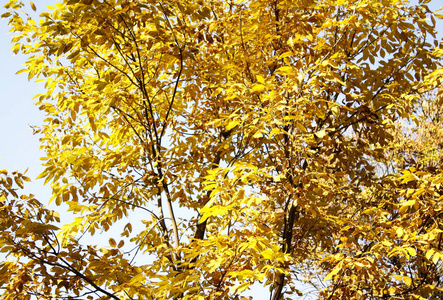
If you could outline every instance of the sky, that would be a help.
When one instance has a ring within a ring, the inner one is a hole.
[[[9,32],[8,24],[6,18],[0,21],[0,139],[0,169],[6,169],[10,172],[15,171],[23,172],[29,167],[27,174],[31,179],[35,179],[43,170],[39,159],[44,153],[39,151],[39,137],[33,134],[30,126],[43,124],[44,114],[39,111],[37,107],[32,104],[35,102],[32,98],[37,94],[43,92],[43,85],[28,81],[26,74],[16,75],[16,71],[21,70],[26,58],[22,55],[13,55],[10,41],[12,36]],[[34,181],[25,186],[28,186],[27,191],[31,191],[44,199],[50,197],[50,191],[49,187],[44,187],[41,180]],[[43,10],[43,3],[50,5],[53,1],[48,0],[38,0]],[[0,13],[4,13],[5,9],[2,6]]]
[[[0,169],[6,169],[10,172],[17,170],[22,172],[28,169],[27,175],[34,181],[27,184],[26,191],[35,194],[40,201],[45,202],[51,197],[50,186],[43,186],[43,180],[34,180],[43,170],[39,158],[45,155],[39,149],[39,143],[38,136],[32,134],[31,125],[42,125],[44,116],[33,103],[35,102],[32,98],[37,94],[43,92],[43,85],[28,81],[26,74],[16,75],[16,72],[21,69],[25,61],[25,57],[21,55],[13,55],[10,49],[11,47],[10,40],[12,36],[8,31],[8,26],[5,19],[0,20],[0,77]],[[42,12],[45,7],[55,2],[55,0],[34,0],[37,6],[38,12]],[[441,0],[432,0],[428,6],[435,11],[441,4]],[[440,32],[440,38],[443,33],[443,21],[439,20],[438,28]],[[2,8],[0,8],[0,14],[6,11]],[[30,1],[24,0],[27,5]]]

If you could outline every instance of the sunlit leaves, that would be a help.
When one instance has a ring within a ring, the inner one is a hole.
[[[22,4],[12,0],[4,6],[11,11],[2,16],[8,18],[13,32],[12,52],[28,54],[26,68],[18,72],[45,83],[46,93],[36,96],[37,105],[46,115],[43,126],[35,129],[41,138],[44,171],[39,177],[52,187],[52,202],[66,205],[75,216],[71,222],[53,225],[60,218],[31,197],[19,198],[15,187],[22,188],[26,177],[16,174],[1,177],[5,215],[1,250],[37,262],[28,266],[25,260],[6,266],[16,272],[4,294],[9,296],[19,286],[49,298],[54,291],[65,297],[86,297],[95,294],[116,299],[238,299],[258,282],[270,287],[273,300],[281,299],[283,292],[302,295],[297,284],[305,283],[317,288],[312,295],[327,299],[345,299],[371,297],[426,297],[439,292],[439,272],[443,255],[441,247],[441,182],[440,115],[422,104],[425,92],[441,84],[440,43],[435,39],[434,16],[424,5],[414,6],[398,1],[211,1],[61,1],[35,21],[20,12]],[[415,120],[410,133],[401,126],[409,120]],[[84,246],[83,235],[100,245]],[[101,233],[112,234],[99,242]],[[41,277],[28,275],[37,270]]]

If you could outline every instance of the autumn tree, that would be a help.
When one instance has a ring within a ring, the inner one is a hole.
[[[403,0],[76,0],[62,0],[34,20],[26,14],[27,8],[19,0],[9,0],[4,7],[14,36],[12,51],[27,54],[28,60],[22,72],[45,84],[46,93],[35,96],[38,107],[47,114],[44,125],[36,129],[44,152],[44,172],[40,175],[52,189],[52,198],[47,200],[66,204],[76,217],[72,223],[58,225],[59,215],[33,197],[19,194],[26,176],[1,170],[0,189],[1,197],[0,250],[10,258],[1,263],[0,283],[2,299],[187,299],[239,299],[254,284],[269,287],[272,300],[302,298],[300,283],[313,285],[319,299],[425,299],[442,297],[443,227],[443,181],[440,113],[435,120],[426,115],[425,97],[438,89],[443,73],[440,61],[443,51],[435,33],[436,17],[424,0],[414,6]],[[112,239],[92,245],[82,242],[84,234],[99,241],[101,232],[112,232]],[[427,123],[436,134],[428,135]],[[405,123],[413,127],[404,131]]]

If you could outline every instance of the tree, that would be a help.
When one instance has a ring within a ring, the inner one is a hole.
[[[0,250],[14,259],[1,262],[0,283],[4,299],[97,299],[242,299],[242,293],[255,283],[270,287],[272,300],[301,297],[300,282],[313,285],[320,299],[422,299],[442,297],[443,223],[441,145],[425,132],[430,120],[422,99],[440,86],[442,46],[436,38],[435,17],[442,17],[430,11],[425,1],[413,6],[402,0],[266,0],[195,1],[167,0],[63,0],[35,21],[22,11],[24,4],[11,0],[5,5],[14,36],[12,50],[29,56],[24,72],[32,79],[44,81],[47,93],[36,96],[37,104],[47,115],[44,126],[37,128],[45,154],[42,178],[51,185],[55,204],[65,203],[77,217],[72,223],[56,226],[59,215],[31,196],[20,196],[18,190],[27,179],[23,174],[1,171],[1,216]],[[81,244],[83,235],[97,236],[104,231],[112,231],[113,236],[105,246]],[[433,125],[441,138],[441,122],[435,118]],[[412,121],[413,130],[408,132],[399,125]],[[411,143],[419,135],[421,143]]]

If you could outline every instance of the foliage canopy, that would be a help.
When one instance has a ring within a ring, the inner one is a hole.
[[[312,295],[321,299],[423,299],[443,297],[442,271],[443,253],[442,237],[443,225],[441,98],[437,92],[443,72],[440,62],[443,50],[435,31],[435,17],[442,17],[430,11],[425,1],[413,6],[402,0],[163,0],[63,0],[34,20],[22,11],[24,5],[18,0],[9,0],[5,6],[14,37],[12,50],[29,56],[24,70],[30,78],[45,82],[46,93],[36,96],[38,107],[47,114],[44,125],[37,129],[45,153],[43,179],[52,186],[52,202],[65,203],[76,216],[72,223],[57,226],[59,215],[31,196],[19,195],[25,175],[0,171],[0,250],[10,258],[0,264],[1,298],[10,299],[112,299],[243,299],[242,293],[256,283],[268,286],[273,300],[303,297],[300,282],[316,288]],[[103,231],[113,231],[107,245],[87,245],[81,242],[84,234],[96,237]]]

